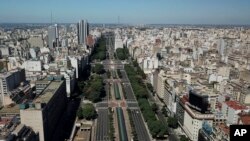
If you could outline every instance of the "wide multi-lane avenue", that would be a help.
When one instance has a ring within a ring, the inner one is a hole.
[[[125,118],[123,117],[118,117],[127,114],[128,114],[126,109],[130,109],[131,113],[132,121],[135,127],[136,134],[139,141],[150,141],[151,138],[147,129],[140,110],[132,88],[130,82],[124,69],[124,63],[118,60],[114,59],[114,48],[112,42],[113,38],[111,34],[106,36],[106,41],[109,43],[106,43],[107,55],[110,58],[101,62],[104,66],[104,70],[111,72],[111,78],[104,77],[104,81],[106,85],[106,97],[100,102],[96,104],[98,114],[96,130],[96,141],[106,141],[113,140],[108,137],[109,131],[109,110],[110,106],[112,108],[120,107],[124,114],[120,114],[117,117],[117,121],[125,120]],[[128,130],[128,125],[118,126],[120,132],[119,133],[119,140],[123,141],[127,141],[129,137],[124,137],[124,135],[131,135],[131,131]],[[120,98],[109,96],[112,90],[115,95],[119,96]],[[121,79],[117,75],[117,69],[119,69],[121,73]],[[111,89],[111,86],[114,86],[114,89]],[[125,121],[120,122],[125,124]],[[130,133],[123,133],[128,131]],[[123,90],[120,88],[123,87]]]

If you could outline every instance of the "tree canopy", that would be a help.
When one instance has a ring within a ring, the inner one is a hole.
[[[173,128],[177,128],[178,126],[178,122],[176,118],[172,117],[168,117],[168,120],[167,120],[169,127]]]
[[[156,113],[158,109],[158,107],[156,103],[153,103],[151,107],[152,107],[152,110]]]
[[[87,99],[91,100],[93,102],[97,102],[101,100],[101,98],[105,96],[105,92],[104,87],[103,79],[102,77],[97,75],[92,75],[94,76],[91,76],[90,80],[88,80],[86,85],[85,85],[83,89],[84,97]]]
[[[163,125],[161,121],[157,120],[151,122],[149,122],[148,125],[149,128],[153,137],[164,137],[165,134],[167,134],[167,126],[164,125],[164,123]]]
[[[124,60],[128,58],[128,52],[127,48],[117,48],[116,51],[116,56],[117,56],[119,60]]]
[[[85,104],[81,107],[79,109],[77,113],[78,118],[83,119],[83,118],[88,120],[95,119],[97,115],[97,113],[93,104],[87,103],[89,104]]]
[[[162,107],[161,111],[164,116],[167,117],[168,117],[168,113],[165,106],[163,107]]]
[[[96,65],[92,68],[92,72],[98,74],[103,74],[105,72],[104,67],[102,64],[94,64]]]
[[[167,126],[165,125],[160,121],[156,118],[155,114],[158,109],[158,106],[155,104],[150,105],[148,99],[148,91],[146,90],[146,86],[144,82],[143,84],[143,79],[145,78],[144,73],[139,67],[137,63],[134,62],[134,67],[130,65],[125,65],[125,69],[126,71],[135,95],[138,101],[139,106],[142,112],[144,118],[148,125],[149,129],[151,133],[154,138],[159,137],[165,137],[163,136],[167,134]],[[135,69],[136,67],[136,71]]]
[[[91,60],[96,60],[94,59],[99,60],[105,60],[106,58],[106,42],[104,37],[101,37],[98,41],[95,47],[91,56]]]
[[[180,141],[191,141],[184,135],[180,135]]]
[[[154,89],[152,85],[153,84],[147,83],[147,87],[150,92],[154,93]]]

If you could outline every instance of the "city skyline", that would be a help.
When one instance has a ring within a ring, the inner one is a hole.
[[[11,2],[3,1],[0,6],[0,140],[9,141],[130,141],[227,141],[247,138],[250,134],[247,128],[250,124],[250,35],[249,2],[244,0],[240,1],[232,0],[207,1],[203,0],[125,0],[100,0],[86,1],[74,0],[70,1],[62,0],[26,0],[21,2],[16,0],[8,0]]]
[[[45,0],[33,1],[29,0],[23,1],[11,0],[13,1],[2,1],[0,7],[0,23],[51,23],[51,12],[52,14],[52,23],[74,23],[80,19],[87,19],[91,23],[114,23],[137,24],[230,24],[249,25],[250,23],[249,15],[250,11],[249,7],[250,5],[250,1],[244,0],[239,1],[229,0],[222,0],[218,1],[214,0],[206,1],[192,0],[186,1],[182,0],[172,1],[169,0],[165,1],[161,0],[157,1],[142,0],[134,1],[130,0],[124,1],[117,1],[113,0],[105,1],[100,1],[96,0],[90,1],[83,1],[75,0],[71,1],[59,0],[51,0],[53,1]]]

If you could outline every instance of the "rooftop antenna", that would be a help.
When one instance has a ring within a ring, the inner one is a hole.
[[[51,11],[51,26],[52,24],[52,9]]]

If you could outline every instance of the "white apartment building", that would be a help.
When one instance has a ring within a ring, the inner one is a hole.
[[[199,131],[202,127],[203,122],[206,121],[208,123],[212,126],[213,124],[214,115],[212,114],[203,114],[193,110],[186,105],[186,107],[185,105],[186,110],[184,114],[184,124],[183,128],[184,130],[192,141],[198,141],[198,137]]]
[[[12,101],[10,99],[10,92],[19,86],[21,82],[25,81],[25,73],[24,69],[16,69],[18,70],[14,70],[7,72],[1,73],[0,76],[0,106],[5,106],[12,103]]]
[[[42,62],[39,60],[35,61],[37,60],[27,60],[29,61],[25,61],[23,65],[25,69],[25,71],[35,72],[39,72],[42,71]]]
[[[222,103],[222,112],[226,117],[226,123],[229,125],[233,124],[237,124],[238,122],[239,117],[238,114],[242,112],[249,112],[249,108],[245,107],[247,106],[242,105],[239,103],[235,101],[226,101]]]
[[[161,70],[158,75],[157,90],[156,91],[158,96],[162,99],[164,98],[165,90],[165,81],[167,78],[167,77],[164,71],[162,70]]]
[[[26,61],[22,64],[23,69],[24,67],[25,69],[25,75],[27,80],[29,80],[34,81],[39,79],[42,78],[42,62],[39,60],[28,60]]]
[[[149,73],[154,69],[157,69],[158,68],[158,64],[159,64],[158,58],[154,57],[147,57],[143,59],[142,70],[143,68],[144,73],[148,74]]]
[[[69,59],[72,67],[75,68],[76,72],[76,78],[79,78],[79,71],[82,71],[88,63],[89,58],[87,57],[90,57],[86,54],[85,54],[81,56],[69,56]]]
[[[199,130],[202,128],[202,124],[205,122],[212,126],[213,125],[213,121],[215,117],[214,118],[214,114],[208,114],[210,113],[205,114],[198,111],[190,108],[189,105],[190,105],[188,101],[183,96],[180,101],[181,105],[182,105],[183,111],[182,113],[178,113],[182,118],[181,124],[182,128],[188,137],[193,141],[198,141]]]
[[[66,70],[63,68],[61,68],[60,71],[61,74],[64,75],[65,81],[66,79],[66,89],[67,97],[70,97],[70,95],[74,90],[76,83],[76,70],[74,68],[70,70]]]
[[[121,38],[120,35],[116,35],[115,38],[115,50],[119,48],[123,48],[123,43]]]
[[[28,42],[29,42],[31,47],[43,47],[44,46],[44,42],[43,39],[42,34],[40,35],[31,35],[29,39],[28,38]]]
[[[174,84],[176,80],[172,79],[174,78],[170,78],[165,80],[165,86],[164,84],[165,89],[165,93],[163,97],[163,100],[167,107],[167,108],[169,111],[170,116],[174,116],[174,115],[176,112],[176,108],[177,104],[175,99],[176,99],[177,94],[175,90],[174,89]]]

